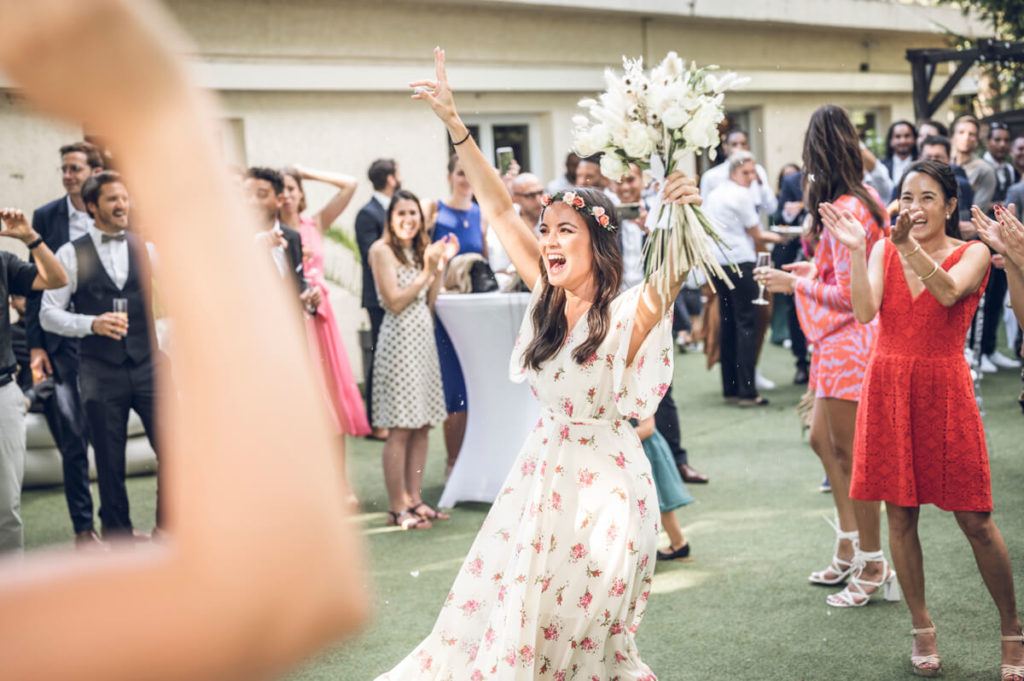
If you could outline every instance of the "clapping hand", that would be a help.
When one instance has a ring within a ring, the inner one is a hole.
[[[443,267],[443,263],[446,262],[444,255],[447,244],[445,240],[443,239],[429,244],[426,249],[424,255],[426,266],[426,270],[431,273],[437,272]]]
[[[456,118],[457,114],[451,89],[448,83],[445,64],[445,52],[439,47],[435,47],[434,51],[435,69],[436,80],[422,80],[408,83],[414,90],[411,98],[427,101],[438,118],[447,124]]]
[[[1008,209],[998,208],[996,213],[999,219],[999,233],[1005,249],[1000,252],[1019,269],[1024,270],[1024,226],[1015,214],[1014,205],[1010,204]]]
[[[4,236],[18,239],[27,244],[35,240],[38,236],[31,227],[27,219],[22,211],[11,208],[3,208],[0,213],[0,236]]]
[[[923,211],[916,211],[911,213],[909,209],[902,209],[898,215],[896,220],[891,229],[890,238],[891,242],[895,245],[899,245],[906,244],[910,238],[910,233],[915,221],[919,220],[925,217]]]
[[[852,252],[864,251],[866,245],[866,238],[864,228],[847,209],[841,211],[834,205],[824,201],[819,207],[819,213],[823,224],[838,241]]]

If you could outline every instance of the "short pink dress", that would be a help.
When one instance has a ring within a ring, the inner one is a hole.
[[[304,274],[310,286],[320,287],[322,294],[322,300],[315,315],[306,315],[307,333],[314,358],[319,364],[331,405],[331,412],[339,432],[355,436],[364,436],[371,432],[362,397],[356,384],[329,298],[329,293],[324,280],[323,269],[324,252],[322,235],[312,218],[301,217],[299,230],[306,256],[303,262]]]
[[[817,398],[833,398],[859,402],[861,387],[876,333],[877,321],[866,325],[858,322],[854,316],[851,292],[851,263],[849,250],[837,242],[828,230],[823,230],[815,254],[817,280],[797,279],[794,295],[799,321],[807,339],[813,346],[809,385]],[[852,195],[844,195],[832,203],[840,210],[848,210],[865,228],[868,254],[877,241],[884,237],[888,227],[888,220],[880,226],[862,202]],[[884,210],[884,206],[873,188],[867,187],[871,195]]]

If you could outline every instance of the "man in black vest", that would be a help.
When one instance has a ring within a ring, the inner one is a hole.
[[[81,193],[94,222],[87,234],[61,247],[56,256],[68,274],[68,285],[44,294],[40,319],[44,330],[80,340],[79,380],[89,439],[94,449],[100,493],[100,515],[104,536],[146,536],[133,530],[125,484],[127,425],[131,408],[140,416],[153,450],[159,452],[156,424],[154,368],[160,354],[153,350],[152,322],[145,284],[149,275],[149,256],[144,242],[129,231],[129,197],[118,173],[106,170],[88,179]],[[123,306],[125,312],[114,311],[116,302]],[[68,310],[69,303],[73,304],[74,312]]]
[[[368,176],[374,189],[373,196],[360,210],[355,221],[355,231],[360,253],[363,273],[362,292],[362,307],[367,310],[371,326],[371,352],[375,349],[384,315],[384,311],[379,302],[368,255],[370,247],[382,236],[387,212],[392,195],[402,185],[396,162],[391,159],[378,159],[372,163],[368,171]],[[364,389],[368,420],[372,425],[372,363],[364,369],[365,380]],[[386,439],[387,431],[374,428],[370,437],[377,439]]]
[[[65,496],[78,547],[98,544],[99,538],[94,530],[93,505],[90,489],[84,416],[78,386],[79,345],[77,338],[69,338],[45,332],[40,325],[39,317],[42,292],[29,295],[27,303],[26,326],[33,375],[37,381],[49,375],[53,378],[53,393],[42,402],[45,417],[62,459]],[[87,142],[77,142],[60,147],[62,183],[66,191],[65,195],[35,210],[32,219],[33,230],[39,234],[54,253],[65,244],[84,235],[92,223],[81,196],[82,186],[90,176],[103,170],[103,159],[96,147]]]

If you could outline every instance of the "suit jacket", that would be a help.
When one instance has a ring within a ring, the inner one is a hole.
[[[1024,180],[1010,186],[1007,191],[1006,202],[1007,207],[1012,203],[1015,205],[1017,217],[1021,217],[1024,213],[1021,209],[1024,209]]]
[[[382,237],[386,218],[386,212],[384,208],[376,199],[371,197],[370,201],[360,209],[355,222],[355,230],[362,263],[363,276],[362,295],[362,307],[368,310],[380,308],[380,303],[378,299],[372,271],[369,265],[368,253],[373,243]]]
[[[303,259],[301,237],[298,231],[280,223],[280,228],[287,243],[285,251],[289,265],[300,293],[304,292],[308,287],[308,283],[303,272]]]
[[[798,171],[783,178],[780,188],[780,192],[775,220],[776,224],[801,225],[807,210],[801,210],[797,215],[792,218],[787,220],[783,213],[784,207],[787,202],[801,202],[804,200],[802,183],[803,171]]]
[[[69,215],[66,195],[34,210],[32,221],[33,228],[42,238],[53,253],[70,240],[69,225]],[[29,348],[44,348],[51,356],[62,349],[77,349],[78,340],[44,332],[39,321],[42,295],[43,291],[35,291],[27,298],[26,311],[26,329]]]

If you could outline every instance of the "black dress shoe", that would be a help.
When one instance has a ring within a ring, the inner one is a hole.
[[[795,385],[804,385],[808,383],[809,379],[809,374],[807,369],[803,367],[799,367],[797,370],[793,381]]]
[[[693,560],[689,558],[690,550],[690,546],[687,541],[683,546],[676,550],[667,552],[659,551],[656,553],[657,560],[667,560],[686,561]]]
[[[700,473],[687,464],[680,464],[678,467],[680,474],[684,481],[688,483],[701,484],[708,483],[709,479],[708,476]]]

